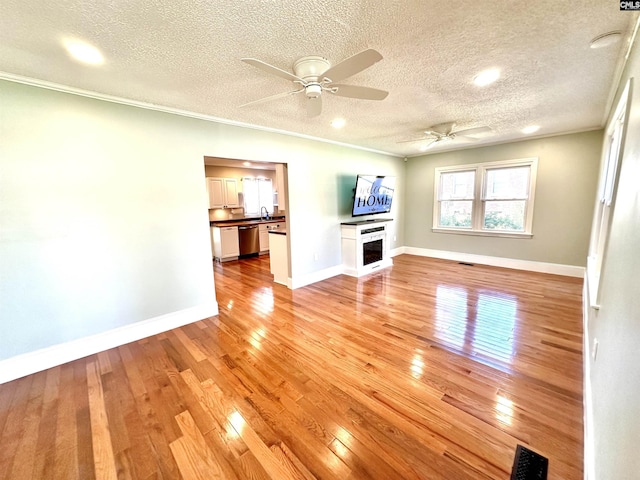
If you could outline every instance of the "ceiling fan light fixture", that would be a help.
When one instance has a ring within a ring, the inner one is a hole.
[[[612,31],[600,35],[591,40],[590,45],[590,49],[597,49],[607,47],[619,42],[622,36],[620,31]]]
[[[322,91],[322,86],[316,83],[312,83],[312,84],[307,85],[305,89],[305,93],[308,98],[316,98],[320,96]]]
[[[488,69],[483,71],[478,74],[473,78],[473,82],[476,86],[483,87],[488,85],[494,82],[500,78],[500,70],[496,68]]]

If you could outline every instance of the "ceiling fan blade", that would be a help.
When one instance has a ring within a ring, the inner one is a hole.
[[[241,60],[246,63],[264,71],[271,74],[278,76],[287,80],[294,81],[304,82],[304,80],[291,73],[269,64],[257,59],[251,58],[242,58]]]
[[[332,82],[340,81],[349,77],[371,66],[383,58],[381,54],[372,49],[368,49],[354,55],[346,59],[330,68],[322,74],[322,78],[326,78]]]
[[[493,131],[492,130],[491,128],[487,126],[482,126],[484,127],[479,127],[462,130],[457,131],[453,132],[456,136],[463,136],[474,135],[489,132]]]
[[[338,96],[370,100],[383,100],[388,96],[389,92],[369,87],[339,84],[331,84],[330,92]]]
[[[456,123],[454,122],[447,122],[431,126],[425,133],[434,135],[438,136],[445,136],[450,134],[455,127]]]
[[[422,132],[426,135],[429,135],[438,138],[445,136],[447,136],[447,134],[434,130],[429,130]]]
[[[282,98],[298,93],[303,92],[305,88],[301,88],[296,90],[277,94],[246,103],[247,104],[240,105],[240,107],[244,107],[254,105],[271,101],[277,99]]]
[[[427,131],[426,132],[422,132],[422,136],[402,141],[395,143],[407,143],[418,142],[427,140],[436,141],[443,135],[437,132]]]
[[[322,100],[320,95],[316,97],[309,97],[307,100],[307,113],[309,117],[317,116],[321,114],[322,108]]]

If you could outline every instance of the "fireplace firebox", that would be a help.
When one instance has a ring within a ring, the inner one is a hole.
[[[378,239],[374,240],[366,241],[362,243],[363,253],[363,265],[369,265],[369,264],[381,261],[383,258],[383,239]]]

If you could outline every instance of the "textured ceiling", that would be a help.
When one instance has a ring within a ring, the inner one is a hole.
[[[533,123],[542,127],[535,135],[546,135],[601,127],[637,15],[619,11],[617,1],[533,0],[529,2],[461,0],[450,2],[430,0],[309,0],[304,2],[288,0],[68,0],[56,3],[37,0],[1,0],[0,11],[0,78],[19,79],[26,77],[111,96],[368,148],[401,156],[417,156],[421,143],[397,143],[415,137],[432,125],[455,121],[458,129],[488,126],[494,131],[481,137],[474,145],[502,142],[524,137],[520,130]],[[251,56],[291,72],[294,60],[307,55],[319,55],[337,63],[369,47],[380,52],[384,60],[341,82],[389,90],[389,96],[384,101],[368,101],[323,94],[323,113],[317,117],[307,117],[302,94],[242,108],[241,104],[296,88],[290,81],[268,74],[239,60]],[[101,49],[106,61],[102,66],[85,66],[70,59],[61,42],[68,38],[83,40]],[[497,66],[503,74],[496,83],[480,89],[471,80],[480,70]],[[606,48],[590,49],[589,42],[597,35],[616,30],[623,32],[622,41]],[[468,146],[460,138],[429,150]],[[332,129],[330,120],[342,116],[347,122],[343,130]]]

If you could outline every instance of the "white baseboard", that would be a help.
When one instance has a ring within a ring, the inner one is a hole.
[[[339,275],[343,273],[343,269],[342,265],[335,266],[305,275],[296,277],[290,279],[289,285],[288,285],[290,289],[295,289],[299,288]]]
[[[182,310],[121,327],[101,333],[13,357],[0,361],[0,384],[97,353],[105,350],[113,348],[219,314],[217,302],[207,304]]]
[[[521,270],[575,277],[584,277],[585,267],[568,265],[498,257],[455,252],[412,247],[403,247],[395,250],[402,250],[403,253],[420,256],[424,256],[461,262],[474,263],[499,267]]]
[[[595,480],[595,458],[594,454],[595,444],[595,439],[593,433],[593,411],[592,392],[590,380],[590,373],[592,354],[590,344],[590,338],[588,328],[591,302],[588,276],[585,275],[583,290],[583,407],[584,411],[583,415],[584,431],[584,480]]]
[[[544,273],[575,277],[584,277],[585,267],[507,258],[438,250],[404,246],[392,249],[389,253],[391,258],[403,254],[408,254],[471,263]],[[291,289],[299,288],[342,274],[357,276],[354,272],[346,271],[343,265],[339,265],[301,276],[287,279],[287,286]]]

